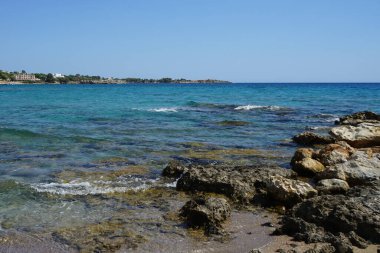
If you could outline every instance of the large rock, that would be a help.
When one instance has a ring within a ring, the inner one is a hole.
[[[285,178],[279,175],[274,175],[276,176],[271,176],[267,179],[266,184],[268,194],[274,199],[281,202],[286,205],[289,206],[295,203],[300,202],[304,199],[312,197],[317,195],[318,193],[311,185],[307,183],[302,181]]]
[[[370,185],[351,188],[346,195],[326,195],[308,199],[294,206],[288,214],[284,217],[282,225],[281,232],[294,236],[298,240],[303,240],[309,243],[314,242],[326,242],[330,243],[336,248],[336,252],[352,252],[352,245],[362,248],[366,248],[366,240],[373,244],[380,243],[380,181],[373,181]]]
[[[180,177],[183,173],[187,171],[188,169],[184,164],[177,160],[171,160],[167,165],[162,172],[162,175],[166,177],[176,178]]]
[[[321,180],[317,183],[316,188],[320,194],[336,194],[345,193],[349,190],[349,186],[347,182],[343,180],[334,178],[335,179],[325,179]]]
[[[311,158],[305,158],[300,161],[294,162],[292,169],[296,171],[299,175],[303,175],[307,176],[314,175],[317,173],[319,173],[325,170],[325,166],[323,164],[316,160]]]
[[[191,166],[187,172],[178,180],[177,185],[178,190],[197,192],[197,191],[223,194],[229,197],[233,200],[247,205],[253,198],[257,190],[261,190],[265,191],[266,184],[265,183],[270,176],[275,175],[281,175],[285,177],[293,177],[295,173],[289,170],[278,167],[258,167],[240,166],[236,167],[214,166],[211,165],[207,166],[202,166],[198,165],[196,166]]]
[[[330,130],[330,134],[334,136],[336,139],[347,142],[349,144],[353,147],[358,148],[370,147],[375,146],[380,146],[380,123],[362,123],[355,126],[348,125],[344,125],[337,127],[335,127]]]
[[[208,198],[203,197],[199,197],[189,201],[184,205],[180,211],[181,216],[185,217],[188,226],[196,228],[203,228],[207,234],[220,234],[223,232],[222,228],[222,224],[231,214],[231,208],[228,202],[223,198],[216,198],[212,197]]]
[[[355,125],[366,122],[371,123],[378,121],[380,121],[380,115],[377,114],[369,111],[365,111],[361,112],[358,112],[350,115],[346,115],[346,116],[340,118],[338,124],[347,125]]]
[[[304,132],[293,137],[293,141],[298,144],[305,145],[310,145],[325,144],[329,144],[334,142],[334,140],[332,137],[328,136],[324,136],[311,132]]]
[[[358,151],[352,155],[345,163],[337,164],[326,170],[326,174],[333,170],[335,174],[340,174],[344,173],[344,178],[334,176],[334,178],[339,178],[347,181],[351,185],[365,184],[371,181],[380,179],[380,154],[376,154],[370,155],[363,151]]]
[[[291,164],[292,166],[297,162],[301,161],[306,158],[313,158],[314,155],[315,157],[315,153],[313,149],[309,148],[298,148],[294,154],[291,160]]]
[[[339,143],[335,143],[337,144],[331,144],[327,145],[318,152],[317,158],[322,164],[326,166],[330,166],[336,164],[346,162],[347,160],[354,151],[352,147],[350,147],[347,143],[346,145]]]

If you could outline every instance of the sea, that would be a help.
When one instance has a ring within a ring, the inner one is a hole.
[[[154,220],[157,212],[163,213],[177,206],[169,206],[164,209],[151,203],[157,196],[138,195],[153,188],[175,189],[175,182],[162,180],[160,176],[163,169],[169,161],[174,159],[189,163],[240,165],[276,165],[286,168],[297,146],[290,139],[302,131],[312,131],[325,134],[339,117],[355,112],[367,110],[380,113],[380,84],[358,83],[279,83],[273,84],[233,83],[229,84],[136,84],[114,85],[0,85],[0,231],[19,231],[30,234],[51,233],[71,241],[62,235],[62,230],[74,227],[86,227],[108,221],[112,217],[123,217],[135,233],[148,237],[162,230],[153,227],[145,220]],[[81,243],[72,238],[73,244],[81,247]],[[144,200],[135,200],[136,195]]]

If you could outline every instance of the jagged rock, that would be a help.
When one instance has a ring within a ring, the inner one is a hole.
[[[380,122],[378,123],[361,123],[355,126],[349,125],[344,125],[337,127],[335,127],[330,130],[330,134],[338,140],[344,141],[351,145],[352,147],[359,148],[378,146],[380,145]]]
[[[187,202],[182,208],[180,212],[181,216],[185,217],[188,227],[201,228],[205,229],[206,234],[219,234],[223,233],[222,224],[231,214],[231,208],[229,204],[226,199],[222,198],[217,198],[211,197],[206,199],[205,197],[198,197]]]
[[[319,193],[326,194],[334,194],[345,193],[349,190],[349,186],[347,182],[343,180],[339,179],[326,179],[319,181],[316,186],[316,190],[317,189]]]
[[[184,164],[177,160],[171,160],[162,172],[162,175],[166,177],[176,178],[180,177],[183,173],[187,171],[188,169]]]
[[[380,115],[377,114],[369,111],[362,111],[364,112],[359,112],[349,115],[347,115],[343,117],[341,117],[337,123],[343,125],[356,125],[364,122],[368,122],[372,123],[378,121],[380,121]]]
[[[177,189],[179,190],[196,192],[197,191],[210,192],[223,194],[229,197],[233,200],[247,205],[253,198],[257,190],[265,190],[265,182],[269,176],[276,175],[281,175],[289,178],[295,176],[293,171],[277,167],[258,167],[240,166],[236,167],[212,166],[213,165],[205,166],[196,165],[198,166],[191,166],[187,172],[177,181]]]
[[[311,158],[304,158],[303,160],[295,162],[292,167],[292,169],[296,171],[299,175],[306,175],[304,176],[314,175],[317,173],[319,173],[325,170],[325,166],[323,164],[316,160]]]
[[[329,144],[334,142],[334,140],[332,137],[328,136],[324,136],[311,132],[304,132],[293,137],[293,141],[298,144],[305,145],[310,145],[325,144]]]
[[[309,148],[301,148],[297,149],[291,160],[291,164],[293,167],[294,163],[301,161],[306,158],[313,158],[313,157],[315,154],[314,150]]]
[[[380,179],[380,154],[377,154],[370,156],[365,152],[361,151],[358,151],[352,155],[349,160],[343,163],[335,165],[328,169],[329,170],[335,171],[338,173],[344,173],[344,178],[350,185],[365,184],[371,181]]]
[[[380,242],[380,180],[372,182],[370,185],[362,186],[358,186],[350,189],[346,196],[342,195],[328,195],[315,197],[304,201],[294,206],[286,216],[284,216],[282,226],[279,231],[293,236],[298,240],[303,240],[309,243],[314,242],[325,242],[330,243],[335,247],[337,252],[351,252],[352,245],[363,248],[367,246],[367,241],[375,244]]]
[[[335,253],[336,250],[335,249],[332,245],[329,244],[325,245],[317,244],[313,249],[309,249],[303,252],[306,253]]]
[[[354,151],[347,143],[344,147],[343,145],[345,145],[340,143],[338,144],[329,144],[320,150],[317,156],[319,161],[324,165],[327,166],[334,165],[334,164],[346,162],[347,160]]]
[[[267,179],[266,184],[268,194],[273,198],[278,201],[282,202],[286,205],[291,205],[298,202],[302,201],[304,199],[312,197],[317,195],[318,193],[310,184],[297,180],[290,179],[277,175],[271,176]]]
[[[317,180],[330,179],[339,179],[345,181],[346,179],[346,175],[342,168],[333,166],[335,167],[328,167],[322,172],[317,174],[316,177]]]

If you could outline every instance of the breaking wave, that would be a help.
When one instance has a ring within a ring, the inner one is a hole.
[[[287,109],[288,108],[277,106],[270,106],[254,105],[241,105],[243,106],[238,106],[233,109],[238,110],[243,110],[247,111],[251,110],[260,109],[272,111],[275,111],[283,109]]]
[[[174,107],[164,107],[160,108],[148,109],[148,111],[153,112],[178,112],[178,109],[180,108]]]
[[[66,183],[56,183],[58,182],[32,184],[31,187],[36,191],[42,193],[48,193],[60,195],[93,195],[115,193],[122,193],[132,191],[140,191],[148,189],[152,187],[157,180],[158,179],[148,179],[144,178],[130,177],[128,180],[115,182],[113,181],[106,181],[80,182],[76,180]]]

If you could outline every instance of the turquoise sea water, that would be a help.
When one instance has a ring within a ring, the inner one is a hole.
[[[0,222],[10,222],[13,228],[33,229],[50,227],[59,223],[84,221],[90,212],[92,218],[110,215],[105,211],[89,207],[79,201],[60,200],[57,196],[52,203],[40,196],[45,193],[61,196],[69,194],[76,196],[138,190],[154,185],[164,165],[172,158],[191,160],[234,163],[239,164],[273,163],[287,166],[295,146],[288,140],[294,135],[306,129],[323,132],[325,126],[331,126],[339,116],[362,110],[369,110],[380,113],[380,84],[220,84],[156,85],[121,85],[0,85]],[[104,173],[143,166],[149,172],[142,174],[126,175],[111,179],[83,177],[75,172],[99,172]],[[58,177],[61,171],[74,172],[74,176]],[[242,124],[235,125],[229,121],[238,121]],[[56,220],[58,212],[61,219]]]

